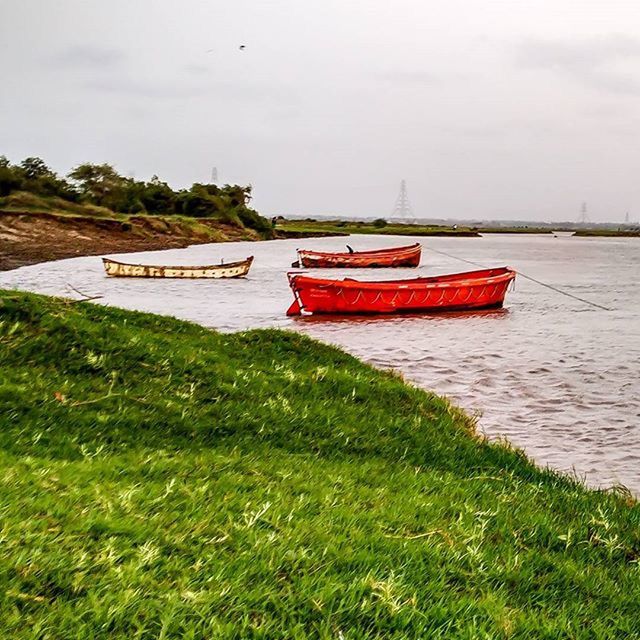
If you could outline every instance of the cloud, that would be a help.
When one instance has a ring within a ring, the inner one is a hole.
[[[195,76],[199,76],[209,74],[211,70],[208,66],[200,64],[190,63],[192,64],[187,64],[182,67],[185,72]]]
[[[125,58],[125,54],[121,50],[100,47],[92,45],[77,45],[68,48],[54,55],[50,62],[55,66],[60,67],[82,69],[111,69],[120,65]]]
[[[390,71],[378,75],[379,78],[387,82],[398,85],[412,86],[429,85],[434,85],[439,83],[440,79],[437,75],[427,71],[418,70],[412,71],[399,70],[397,71]]]
[[[519,68],[530,70],[546,70],[558,72],[598,91],[634,95],[640,95],[640,39],[623,36],[609,36],[576,41],[526,40],[519,45],[516,55],[516,63]],[[627,70],[619,70],[622,65]]]
[[[133,98],[140,97],[150,99],[183,99],[203,96],[208,92],[208,88],[201,85],[192,85],[178,84],[174,82],[160,82],[140,80],[135,80],[129,77],[105,77],[97,78],[93,77],[82,83],[83,88],[101,93],[118,95]]]
[[[128,98],[138,98],[164,100],[180,100],[196,98],[218,99],[224,101],[257,102],[255,101],[280,102],[284,99],[290,101],[294,95],[287,87],[277,87],[269,83],[257,84],[248,84],[211,80],[204,82],[197,82],[193,79],[176,76],[160,78],[133,77],[129,75],[120,75],[110,74],[106,76],[92,77],[84,80],[81,85],[86,90]]]

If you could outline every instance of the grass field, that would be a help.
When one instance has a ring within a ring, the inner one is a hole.
[[[216,333],[176,320],[13,292],[1,292],[0,301],[0,638],[144,638],[345,638],[638,638],[640,606],[640,508],[623,492],[591,492],[571,480],[537,469],[519,453],[476,437],[473,422],[442,399],[404,384],[397,376],[371,368],[340,351],[295,334],[263,330],[230,335]]]
[[[384,235],[476,237],[484,233],[523,234],[548,234],[552,232],[549,228],[523,226],[517,227],[481,227],[430,225],[409,224],[389,222],[383,225],[377,225],[372,222],[335,220],[297,220],[279,219],[277,225],[278,231],[311,234],[317,234],[323,232],[334,234],[367,234]]]
[[[377,226],[369,222],[359,222],[335,220],[278,220],[276,229],[280,231],[308,234],[315,234],[322,232],[341,235],[346,234],[406,235],[411,236],[478,236],[478,232],[465,227],[456,228],[440,226],[431,226],[395,223],[390,223],[385,226]]]
[[[579,229],[574,234],[575,236],[590,237],[640,237],[640,230],[624,229]]]

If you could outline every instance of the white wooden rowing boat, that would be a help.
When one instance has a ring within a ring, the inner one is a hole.
[[[197,266],[165,266],[134,264],[123,263],[107,258],[102,258],[107,276],[124,277],[175,278],[236,278],[246,276],[253,261],[253,256],[249,256],[246,260],[224,264]]]

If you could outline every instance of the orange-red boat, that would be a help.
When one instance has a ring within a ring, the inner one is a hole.
[[[431,312],[473,310],[502,307],[509,283],[515,279],[516,272],[508,267],[489,269],[430,277],[390,281],[360,281],[352,279],[335,280],[314,278],[301,273],[288,273],[289,282],[296,299],[286,313],[291,316],[304,313],[329,314],[381,314],[411,312]]]
[[[364,251],[334,252],[323,252],[297,249],[299,263],[292,265],[307,268],[360,268],[383,267],[414,267],[419,266],[422,246],[418,243],[412,245],[383,249]]]

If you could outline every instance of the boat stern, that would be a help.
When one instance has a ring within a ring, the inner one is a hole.
[[[287,275],[292,292],[294,296],[294,301],[287,310],[286,315],[291,317],[292,316],[298,316],[302,315],[302,305],[298,293],[296,286],[296,279],[299,274],[293,273],[287,273]]]

